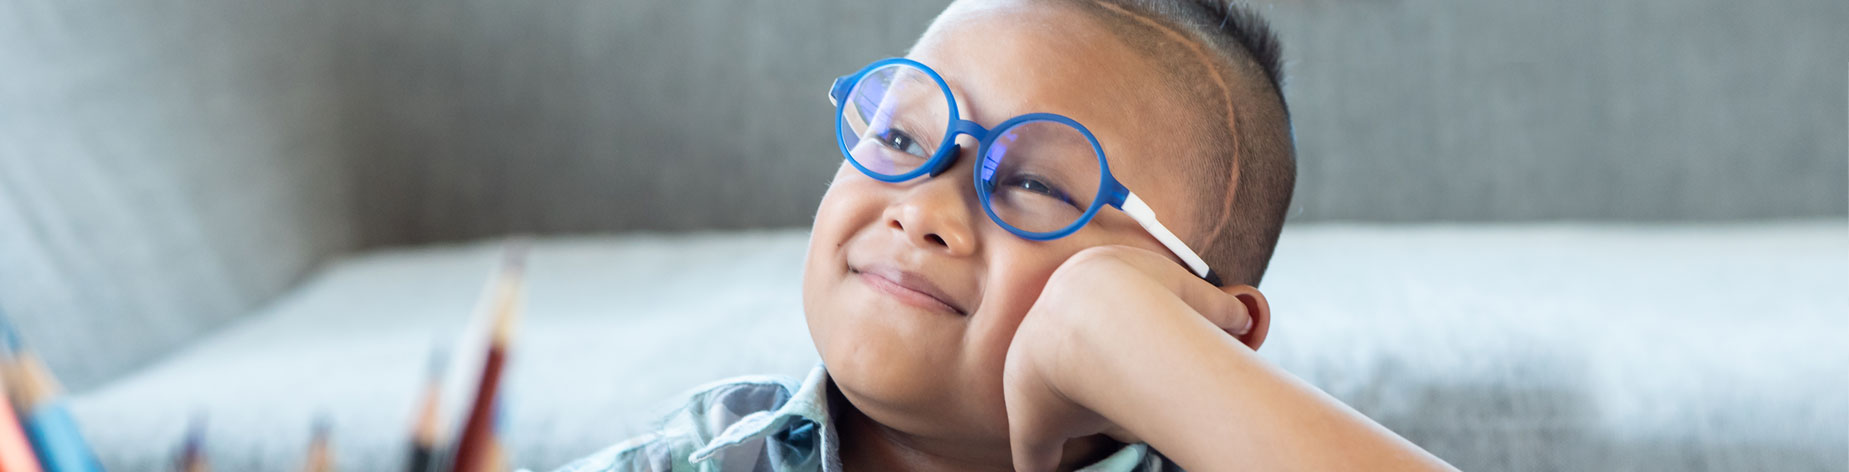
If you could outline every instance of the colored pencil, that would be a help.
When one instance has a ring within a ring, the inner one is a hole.
[[[180,453],[176,461],[176,470],[183,472],[209,472],[210,468],[205,456],[204,443],[204,438],[206,426],[204,414],[199,414],[194,416],[182,445]]]
[[[441,397],[444,357],[438,349],[433,349],[427,369],[426,383],[418,413],[412,428],[411,455],[408,468],[409,472],[430,472],[438,455],[437,444],[441,429],[441,418],[440,401]]]
[[[0,325],[6,332],[0,339],[6,346],[0,346],[0,352],[10,356],[8,384],[14,405],[22,420],[22,429],[30,442],[43,470],[50,472],[90,472],[101,471],[101,466],[80,433],[77,423],[59,395],[60,388],[43,363],[30,350],[24,349],[8,323]]]
[[[505,429],[506,418],[505,411],[505,396],[497,396],[493,413],[493,421],[492,426],[493,434],[489,443],[487,457],[485,461],[486,468],[480,470],[487,472],[501,472],[510,470],[510,463],[505,442],[500,438]]]
[[[41,468],[15,412],[11,402],[7,401],[4,405],[0,405],[0,472],[40,472]],[[0,375],[0,392],[8,392],[12,381],[6,378],[8,371],[13,369],[4,368],[13,364],[10,355],[0,354]],[[0,327],[0,335],[10,338],[4,341],[8,346],[14,344],[13,333],[10,327]],[[5,323],[4,315],[0,315],[0,325]]]
[[[498,393],[503,369],[522,301],[525,248],[523,242],[516,241],[508,247],[493,300],[487,353],[482,365],[474,399],[455,446],[451,472],[485,472],[492,469],[494,433],[493,426]]]
[[[331,440],[331,421],[324,413],[315,422],[314,431],[302,472],[333,472],[333,454]]]
[[[9,401],[7,405],[0,405],[0,472],[40,472],[41,468]]]

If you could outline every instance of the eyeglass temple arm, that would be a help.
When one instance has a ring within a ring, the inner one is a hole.
[[[1188,268],[1197,275],[1216,287],[1223,286],[1221,279],[1207,264],[1203,259],[1156,219],[1154,211],[1134,193],[1126,192],[1126,196],[1120,208],[1140,224],[1162,244],[1181,259]]]

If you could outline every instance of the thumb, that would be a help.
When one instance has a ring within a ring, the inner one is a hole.
[[[1015,426],[1011,417],[1010,426],[1010,442],[1013,465],[1017,472],[1031,472],[1054,471],[1060,463],[1064,441],[1042,434],[1033,434]]]
[[[1004,388],[1004,398],[1013,466],[1017,472],[1035,472],[1056,470],[1060,462],[1065,438],[1059,434],[1055,416],[1045,409],[1045,402],[1036,400],[1047,398],[1051,393],[1044,384],[1036,381],[1021,381],[1017,379]]]

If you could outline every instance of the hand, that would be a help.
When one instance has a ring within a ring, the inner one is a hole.
[[[1124,246],[1105,246],[1083,250],[1062,264],[1050,277],[1038,300],[1024,317],[1009,347],[1004,364],[1004,394],[1014,466],[1020,471],[1045,471],[1058,467],[1066,440],[1103,433],[1126,443],[1140,442],[1134,435],[1097,412],[1095,392],[1112,389],[1115,376],[1100,370],[1117,350],[1159,348],[1163,339],[1139,339],[1136,333],[1160,332],[1136,326],[1151,323],[1186,323],[1190,329],[1206,329],[1201,319],[1254,348],[1263,340],[1263,299],[1249,285],[1223,289],[1206,283],[1175,262],[1155,252]]]

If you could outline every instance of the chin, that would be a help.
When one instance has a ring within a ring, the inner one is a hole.
[[[814,344],[833,381],[855,409],[882,425],[912,434],[936,435],[953,433],[967,428],[967,408],[960,403],[968,400],[964,372],[960,372],[960,344],[953,339],[907,329],[905,323],[881,323],[883,314],[865,313],[865,308],[853,308],[845,301],[859,301],[854,297],[820,297],[805,280],[805,311]]]
[[[1007,439],[1006,418],[999,390],[999,378],[985,382],[984,373],[974,372],[962,361],[961,344],[955,340],[945,341],[931,337],[909,336],[890,330],[890,326],[871,326],[851,321],[832,323],[827,321],[855,320],[854,313],[835,312],[808,302],[810,330],[819,354],[827,367],[832,380],[855,409],[881,425],[911,434],[933,437],[956,437],[979,441]]]

